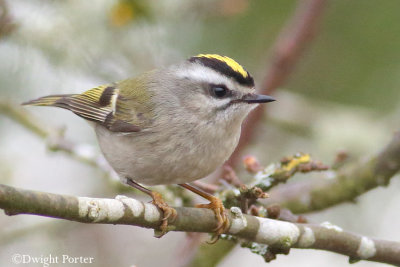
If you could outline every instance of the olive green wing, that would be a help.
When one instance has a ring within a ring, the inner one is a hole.
[[[53,106],[63,108],[71,111],[77,115],[85,119],[102,125],[111,131],[125,133],[142,131],[151,121],[149,120],[151,109],[149,109],[150,103],[146,101],[145,93],[140,92],[143,88],[140,83],[135,88],[136,83],[132,80],[126,80],[110,85],[105,85],[93,88],[81,94],[61,95],[54,95],[42,97],[22,104],[26,105],[47,106]]]

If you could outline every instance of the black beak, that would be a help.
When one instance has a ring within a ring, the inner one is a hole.
[[[241,100],[244,102],[249,103],[247,104],[264,103],[271,102],[275,101],[275,99],[267,95],[252,94],[248,94],[244,96],[243,96]]]

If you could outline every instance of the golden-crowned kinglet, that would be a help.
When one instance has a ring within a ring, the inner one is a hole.
[[[185,183],[207,176],[225,161],[231,155],[239,140],[242,122],[248,113],[260,103],[275,101],[269,96],[255,94],[253,78],[243,67],[231,58],[213,54],[199,54],[180,64],[147,72],[135,78],[97,87],[80,94],[56,95],[47,96],[24,103],[25,105],[52,106],[68,109],[77,115],[93,123],[102,152],[107,160],[124,182],[152,196],[153,202],[165,213],[161,229],[165,234],[168,218],[176,217],[176,211],[168,206],[158,193],[148,190],[135,182],[139,182],[147,185],[178,184],[210,200],[210,204],[200,206],[213,209],[218,219],[217,234],[222,233],[229,227],[222,203],[219,199]]]

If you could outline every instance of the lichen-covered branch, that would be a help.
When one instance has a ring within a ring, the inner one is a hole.
[[[327,223],[319,225],[292,223],[242,214],[240,208],[232,207],[228,213],[230,224],[229,235],[266,245],[270,248],[277,248],[281,249],[297,248],[320,249],[334,252],[349,256],[353,260],[365,260],[381,262],[400,266],[400,243],[374,239],[346,232],[337,227]],[[114,199],[105,199],[59,195],[48,193],[24,190],[0,184],[0,208],[4,210],[7,215],[32,214],[63,219],[85,223],[122,224],[157,229],[161,222],[161,212],[153,204],[141,202],[137,200],[123,196],[118,196]],[[175,221],[169,222],[169,230],[174,231],[199,232],[213,232],[217,224],[213,211],[206,209],[176,207],[178,215]]]
[[[354,201],[357,197],[366,192],[379,186],[387,186],[394,175],[400,171],[400,132],[397,132],[392,139],[380,153],[343,166],[339,170],[329,173],[329,178],[289,184],[270,192],[270,199],[267,200],[268,203],[278,203],[296,213],[303,213],[320,210],[348,201]]]
[[[284,183],[295,174],[299,172],[303,173],[307,173],[315,171],[324,171],[329,169],[329,167],[321,162],[317,160],[313,160],[309,154],[301,153],[297,153],[296,155],[288,157],[282,158],[279,164],[271,164],[263,170],[256,172],[254,179],[253,184],[264,191],[268,191],[275,186],[279,184]]]
[[[278,163],[271,164],[263,169],[256,158],[252,156],[245,157],[244,162],[247,170],[254,175],[253,179],[247,183],[248,185],[241,184],[238,189],[228,189],[220,192],[221,198],[223,199],[225,207],[239,206],[244,213],[248,213],[248,209],[251,207],[259,209],[253,205],[256,204],[258,199],[266,199],[270,196],[266,193],[275,186],[281,183],[286,183],[288,179],[298,172],[307,173],[315,171],[324,171],[330,168],[321,162],[316,160],[313,160],[309,154],[301,153],[297,153],[296,155],[284,158]],[[229,169],[231,177],[235,177],[235,179],[224,179],[228,181],[233,180],[241,181],[237,177],[233,169]]]

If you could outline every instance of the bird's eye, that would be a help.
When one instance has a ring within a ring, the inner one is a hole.
[[[211,95],[217,98],[223,98],[229,96],[229,89],[228,89],[223,85],[212,85],[210,91],[211,91]]]

